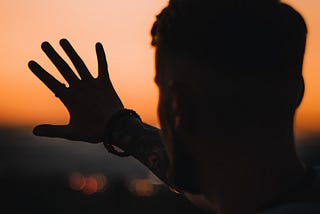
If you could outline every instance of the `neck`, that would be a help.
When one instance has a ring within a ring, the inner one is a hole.
[[[293,137],[270,137],[270,134],[263,137],[261,135],[256,137],[244,138],[240,136],[232,142],[227,142],[231,139],[224,141],[219,147],[221,148],[212,148],[205,150],[212,152],[199,157],[201,167],[199,170],[203,181],[202,181],[206,198],[212,203],[216,211],[220,214],[247,213],[256,213],[264,207],[271,205],[275,200],[288,191],[292,185],[304,176],[305,170],[302,163],[299,160],[294,149],[294,142]],[[216,151],[213,156],[212,151]]]

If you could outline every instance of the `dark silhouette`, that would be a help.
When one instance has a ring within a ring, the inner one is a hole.
[[[160,92],[158,108],[161,130],[143,123],[137,113],[131,110],[125,109],[110,81],[104,52],[101,43],[96,44],[99,68],[98,78],[93,78],[83,62],[66,39],[62,39],[60,44],[74,64],[81,79],[77,77],[73,71],[47,41],[42,44],[42,49],[56,66],[69,84],[68,88],[58,81],[34,61],[29,62],[29,67],[65,105],[70,113],[70,124],[62,126],[42,125],[35,128],[34,133],[39,136],[57,137],[94,143],[103,142],[109,151],[121,156],[132,155],[144,164],[170,187],[180,192],[197,205],[221,214],[244,213],[289,213],[293,210],[300,213],[320,213],[319,174],[316,169],[305,165],[296,154],[293,128],[295,111],[300,104],[304,93],[304,84],[302,72],[307,30],[303,17],[291,7],[276,0],[238,0],[220,1],[198,0],[171,0],[168,5],[157,17],[152,29],[152,44],[156,50],[156,75],[155,80]],[[123,153],[116,150],[114,146],[121,148]]]

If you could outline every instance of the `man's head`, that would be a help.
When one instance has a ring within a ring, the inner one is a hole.
[[[152,29],[152,43],[156,48],[156,81],[160,89],[159,110],[159,117],[164,136],[172,161],[176,177],[184,177],[184,181],[176,179],[181,183],[181,187],[195,192],[198,187],[192,186],[195,178],[185,173],[191,170],[185,168],[184,160],[192,163],[193,153],[201,147],[202,142],[209,141],[213,142],[224,137],[236,137],[249,131],[261,134],[266,132],[279,136],[292,125],[294,113],[302,99],[304,86],[302,75],[302,68],[307,29],[303,18],[292,8],[275,0],[230,0],[226,1],[198,0],[171,0],[166,8],[157,16],[157,20]]]

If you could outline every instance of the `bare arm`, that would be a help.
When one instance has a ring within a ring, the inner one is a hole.
[[[167,153],[161,139],[160,129],[154,127],[144,123],[141,120],[131,116],[123,116],[113,123],[112,133],[107,133],[109,137],[105,139],[105,143],[114,145],[120,148],[128,154],[134,157],[147,167],[158,177],[165,183],[169,183],[168,179],[169,161]]]

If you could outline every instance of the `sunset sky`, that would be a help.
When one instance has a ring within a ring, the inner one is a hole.
[[[109,65],[110,77],[125,106],[134,109],[141,114],[143,120],[154,125],[158,124],[156,109],[158,96],[158,92],[154,80],[154,50],[150,44],[150,29],[155,17],[167,3],[167,0],[56,0],[2,0],[0,4],[0,25],[1,29],[0,40],[0,99],[0,125],[15,125],[20,126],[44,123],[64,124],[68,122],[68,113],[58,99],[28,69],[27,64],[31,59],[38,62],[59,80],[64,81],[54,66],[42,51],[40,46],[43,41],[49,41],[63,57],[68,59],[59,44],[60,38],[67,38],[78,52],[93,74],[97,75],[97,63],[94,45],[99,41],[104,45]],[[287,0],[286,2],[293,6],[305,17],[309,30],[308,40],[304,68],[304,74],[306,86],[305,96],[296,118],[296,131],[303,134],[307,133],[320,132],[320,0]]]

